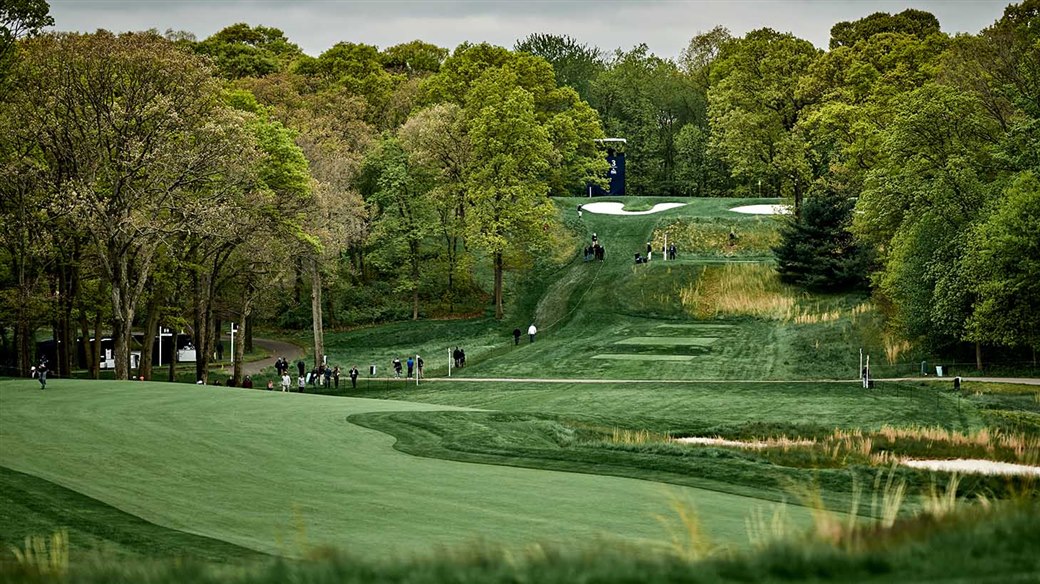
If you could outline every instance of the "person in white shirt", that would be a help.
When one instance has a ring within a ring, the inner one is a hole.
[[[532,323],[529,328],[528,331],[529,336],[529,340],[532,344],[534,342],[536,333],[537,333],[537,329],[535,325]]]
[[[281,378],[281,392],[288,392],[290,387],[291,379],[287,372],[284,372]]]

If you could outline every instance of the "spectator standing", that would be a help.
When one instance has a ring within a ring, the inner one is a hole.
[[[349,372],[349,375],[351,380],[352,388],[356,389],[357,385],[357,379],[359,375],[359,371],[356,365],[353,365]]]
[[[537,329],[534,323],[533,323],[529,326],[528,330],[529,338],[529,342],[532,343],[535,341],[535,336],[537,333]]]
[[[282,374],[281,380],[281,392],[288,392],[291,383],[291,379],[287,371]]]
[[[417,360],[416,362],[417,368],[418,378],[423,378],[424,361],[421,356],[417,356]]]
[[[407,369],[407,378],[411,379],[413,375],[413,372],[415,364],[413,357],[409,356],[406,361]]]
[[[339,365],[335,366],[332,373],[334,381],[334,385],[335,389],[338,389],[339,380],[340,374],[340,370]]]
[[[392,365],[395,372],[395,378],[401,378],[402,366],[401,360],[397,357],[395,357],[392,362]]]
[[[302,377],[305,373],[305,363],[302,359],[297,362],[298,375]]]
[[[513,331],[514,343],[516,345],[518,345],[522,332],[519,327],[515,327]]]
[[[306,383],[305,378],[303,375],[299,375],[297,380],[299,393],[300,392],[301,393],[305,392],[305,385]]]

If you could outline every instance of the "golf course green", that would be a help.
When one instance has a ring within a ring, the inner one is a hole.
[[[639,480],[418,458],[393,450],[393,437],[349,423],[350,415],[385,411],[426,412],[447,409],[429,404],[240,390],[189,385],[76,381],[54,383],[44,392],[32,380],[0,381],[0,465],[52,481],[164,527],[214,538],[273,554],[298,555],[305,550],[293,549],[302,530],[308,545],[329,546],[370,557],[394,557],[481,542],[520,548],[539,542],[593,547],[607,540],[666,546],[670,533],[659,517],[671,518],[673,498],[695,505],[720,539],[744,543],[744,516],[756,507],[771,507],[765,501],[710,491],[669,486]]]
[[[927,505],[916,498],[952,485],[953,492],[999,498],[1033,491],[1033,483],[980,476],[958,477],[892,465],[898,456],[951,456],[970,451],[1029,463],[1038,402],[1029,389],[966,385],[961,393],[927,382],[886,382],[866,391],[858,381],[860,349],[872,356],[878,372],[905,373],[917,357],[882,335],[877,307],[863,294],[810,294],[779,283],[768,255],[777,220],[729,212],[730,207],[776,200],[683,199],[684,206],[649,215],[575,215],[578,199],[557,199],[558,212],[573,236],[555,258],[508,276],[507,316],[388,323],[325,334],[330,363],[363,370],[358,387],[312,388],[301,394],[182,384],[51,379],[45,391],[32,379],[0,379],[0,569],[27,537],[67,530],[72,564],[98,558],[194,558],[209,562],[242,562],[265,558],[314,558],[320,549],[382,563],[493,548],[514,555],[545,548],[593,554],[614,550],[694,556],[748,552],[768,541],[840,520],[847,530],[888,517],[911,517]],[[679,436],[808,441],[810,446],[762,450],[675,444]],[[426,359],[426,380],[388,379],[390,361],[418,354]],[[680,242],[678,259],[634,265],[632,257],[650,241],[658,251],[666,235]],[[583,261],[580,251],[594,232],[607,250],[605,261]],[[923,430],[897,444],[881,437],[891,427]],[[1015,444],[977,444],[980,435],[1017,436]],[[448,369],[453,346],[466,349],[466,367]],[[537,338],[514,343],[512,329],[539,327]],[[955,437],[944,441],[924,431],[931,427]],[[1009,512],[1009,523],[1021,532],[1020,516]],[[253,376],[261,388],[273,371]],[[900,492],[888,511],[879,502]],[[970,538],[970,524],[955,536]]]

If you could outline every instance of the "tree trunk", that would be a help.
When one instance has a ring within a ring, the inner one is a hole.
[[[242,335],[244,348],[245,352],[250,353],[254,352],[253,337],[253,320],[251,316],[245,316],[244,314],[241,330],[243,331]]]
[[[81,338],[84,350],[85,364],[88,370],[92,371],[90,364],[95,358],[92,354],[93,344],[90,340],[90,335],[89,324],[85,310],[81,305],[79,308],[79,321]]]
[[[312,278],[311,287],[312,309],[312,316],[314,340],[314,350],[315,366],[321,365],[324,354],[323,331],[321,297],[321,279],[319,261],[315,256],[312,265]]]
[[[31,329],[28,323],[24,310],[20,307],[18,318],[18,322],[16,322],[14,335],[15,337],[15,346],[18,374],[21,376],[28,376],[31,368]]]
[[[503,273],[504,267],[503,254],[497,251],[494,255],[494,290],[495,312],[495,318],[500,320],[504,317],[503,300]]]
[[[112,323],[112,332],[115,373],[116,380],[129,380],[131,332],[131,322],[126,318],[122,316],[114,316]]]
[[[89,365],[92,379],[99,379],[100,375],[100,357],[102,349],[101,346],[101,326],[103,321],[102,312],[98,309],[95,313],[93,343],[93,353],[94,359]]]
[[[206,313],[204,291],[208,289],[208,285],[204,281],[204,276],[196,273],[193,277],[194,301],[193,319],[194,329],[194,344],[196,351],[195,367],[196,371],[196,380],[201,380],[203,384],[208,383],[208,359],[207,346],[209,339],[208,319]]]
[[[178,357],[177,334],[175,330],[172,338],[173,346],[173,350],[172,350],[168,368],[168,382],[176,382],[176,369]]]
[[[147,308],[147,314],[141,356],[141,361],[138,370],[138,375],[146,380],[151,380],[153,375],[152,366],[154,341],[157,333],[160,319],[161,295],[153,290],[153,292],[150,296]]]
[[[800,218],[802,203],[802,191],[800,182],[796,176],[793,180],[794,202],[794,211],[796,220]]]
[[[245,351],[244,332],[246,328],[245,323],[249,320],[251,312],[251,295],[247,292],[245,302],[243,303],[241,316],[238,331],[235,336],[234,357],[233,376],[236,387],[241,387],[243,376],[242,370],[243,366]]]
[[[980,373],[983,369],[982,356],[981,343],[977,341],[975,344],[976,368]]]
[[[413,292],[412,297],[413,311],[412,320],[418,320],[419,314],[419,283],[420,271],[419,242],[414,240],[409,242],[411,259],[411,275]]]
[[[63,261],[57,268],[55,319],[52,337],[55,342],[55,355],[54,372],[56,376],[67,376],[70,370],[68,356],[66,349],[69,332],[68,312],[66,311],[67,295],[69,284],[68,267]]]

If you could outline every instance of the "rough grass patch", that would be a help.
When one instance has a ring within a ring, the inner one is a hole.
[[[654,232],[650,241],[655,251],[663,249],[666,240],[669,245],[674,244],[681,255],[688,254],[725,257],[771,255],[773,247],[779,244],[780,238],[776,220],[771,218],[762,218],[731,220],[684,218]],[[731,239],[730,232],[736,237]]]

